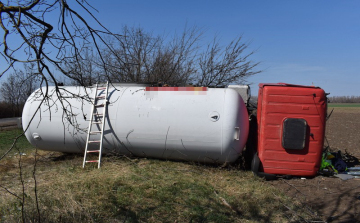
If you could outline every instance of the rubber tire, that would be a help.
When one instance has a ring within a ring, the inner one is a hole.
[[[258,153],[256,152],[253,157],[251,164],[251,169],[256,176],[258,173],[258,172],[260,165],[260,160],[258,156]]]
[[[265,180],[276,180],[277,178],[277,176],[273,174],[263,173],[265,172],[259,172],[259,169],[261,161],[260,160],[258,156],[258,153],[256,152],[252,160],[251,167],[252,172],[253,170],[254,175],[259,176],[257,177],[265,178]]]

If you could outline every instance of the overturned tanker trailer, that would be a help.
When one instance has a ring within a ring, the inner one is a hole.
[[[104,117],[103,153],[114,153],[133,156],[212,163],[234,162],[240,155],[247,141],[249,126],[248,113],[244,102],[236,90],[229,88],[180,87],[151,87],[141,86],[111,85],[108,89],[108,96],[107,111]],[[45,88],[39,89],[30,96],[25,104],[22,118],[25,134],[29,142],[40,149],[70,153],[83,153],[86,145],[88,128],[94,99],[95,87],[60,87],[59,93],[55,91],[55,87],[48,87],[49,99],[43,103]],[[95,123],[95,128],[100,129],[100,125]]]

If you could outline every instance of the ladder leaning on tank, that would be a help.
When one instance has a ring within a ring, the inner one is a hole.
[[[92,103],[91,113],[87,135],[86,144],[84,153],[83,168],[84,168],[86,163],[98,163],[98,168],[100,168],[101,162],[103,143],[103,139],[105,122],[107,111],[108,98],[108,93],[109,83],[107,82],[105,86],[96,84],[94,92],[94,97]],[[98,153],[98,160],[87,160],[87,153]],[[95,144],[97,148],[95,149],[89,149],[89,144]],[[94,131],[92,130],[95,124],[98,126],[98,130]],[[98,136],[97,139],[92,139],[91,135]],[[102,107],[102,113],[100,112]],[[100,92],[98,95],[98,90]]]

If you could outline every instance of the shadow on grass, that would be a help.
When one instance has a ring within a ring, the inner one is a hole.
[[[337,194],[331,198],[326,200],[326,202],[318,202],[313,203],[313,207],[321,212],[325,218],[327,222],[360,222],[360,197],[359,190],[360,186],[355,186],[352,188],[350,188],[342,192]]]
[[[61,153],[61,154],[57,156],[53,156],[49,157],[51,160],[56,162],[59,161],[65,161],[77,159],[83,158],[83,154],[73,153]]]
[[[111,193],[108,198],[109,203],[102,208],[106,211],[113,213],[112,217],[125,222],[155,222],[159,221],[164,222],[237,222],[246,220],[250,220],[258,222],[270,222],[273,216],[274,212],[270,211],[264,213],[258,200],[250,195],[243,197],[240,202],[233,200],[228,202],[223,198],[217,195],[211,185],[205,185],[185,180],[167,185],[157,185],[156,189],[149,188],[149,185],[145,186],[139,186],[118,182],[114,185]]]

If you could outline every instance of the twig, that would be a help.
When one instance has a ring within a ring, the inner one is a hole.
[[[17,195],[14,193],[10,191],[5,187],[1,185],[0,186],[0,187],[7,191],[9,193],[14,196],[20,200],[22,200],[22,198],[21,198]]]
[[[295,211],[280,201],[280,198],[279,201],[281,204],[295,215],[303,220],[303,221],[308,222],[310,221],[308,221],[301,216],[296,213],[296,211]],[[272,192],[275,197],[278,198],[278,196],[274,194],[276,193]]]
[[[303,193],[293,185],[289,183],[285,180],[281,180],[284,182],[295,189],[295,190],[306,197],[307,197],[307,195]]]
[[[223,205],[229,208],[233,211],[239,214],[240,214],[240,211],[237,210],[228,203],[223,197],[219,196],[217,192],[214,190],[215,195],[220,199]]]

